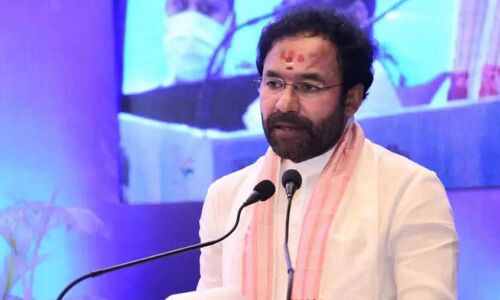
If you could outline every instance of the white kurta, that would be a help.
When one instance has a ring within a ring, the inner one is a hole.
[[[449,204],[443,187],[434,173],[365,139],[360,159],[339,206],[336,216],[331,225],[321,284],[320,299],[456,299],[457,238]],[[214,183],[209,189],[200,221],[200,237],[203,242],[220,237],[232,227],[239,207],[250,194],[258,180],[258,176],[263,160],[261,159],[254,164],[244,169],[224,177]],[[238,229],[222,243],[203,249],[200,259],[200,279],[197,289],[205,289],[222,286],[241,286],[244,238],[252,219],[252,207],[247,207],[243,212]],[[303,184],[294,197],[291,212],[289,244],[293,263],[296,258],[302,223],[308,202],[321,171],[332,152],[323,155],[298,164],[284,160],[279,174],[290,168],[295,168],[302,174]],[[286,299],[287,277],[283,249],[285,218],[287,201],[281,184],[277,185],[277,197],[275,201],[275,252],[274,299]],[[278,178],[275,183],[282,182]]]

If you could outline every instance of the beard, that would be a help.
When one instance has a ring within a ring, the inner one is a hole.
[[[291,160],[296,163],[304,161],[322,154],[333,148],[343,133],[347,120],[343,112],[345,106],[339,105],[333,112],[324,119],[315,124],[309,119],[294,112],[283,113],[279,112],[272,113],[265,121],[263,118],[263,127],[266,138],[273,151],[282,158]],[[284,136],[277,133],[283,123],[288,124],[293,127],[293,133],[289,135]]]

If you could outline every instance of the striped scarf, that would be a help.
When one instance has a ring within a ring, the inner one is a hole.
[[[303,220],[296,263],[292,299],[319,299],[321,278],[327,243],[329,230],[343,195],[360,155],[364,140],[364,134],[362,128],[351,118],[348,122],[344,131],[331,157],[322,171],[318,182],[314,190]],[[275,262],[274,254],[274,200],[257,203],[254,207],[254,214],[250,228],[245,237],[245,241],[243,257],[243,271],[242,290],[246,299],[259,300],[273,300],[273,282]],[[276,181],[281,159],[272,150],[268,148],[260,175],[261,179]]]

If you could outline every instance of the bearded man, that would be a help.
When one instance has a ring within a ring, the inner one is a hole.
[[[287,169],[297,169],[302,175],[303,185],[296,193],[291,204],[288,245],[295,274],[291,299],[456,299],[457,238],[451,211],[443,186],[434,173],[369,141],[354,117],[373,80],[372,67],[374,51],[369,39],[358,26],[333,10],[303,9],[289,12],[264,29],[258,45],[257,67],[259,72],[258,84],[263,128],[270,147],[265,155],[252,165],[218,180],[209,189],[200,221],[200,236],[202,241],[212,240],[221,236],[231,228],[239,208],[254,186],[263,179],[269,179],[278,186],[282,175]],[[270,200],[257,203],[244,212],[237,230],[221,244],[205,248],[201,252],[199,290],[221,287],[237,287],[247,299],[285,299],[287,294],[287,267],[283,251],[287,198],[284,190],[280,189]]]

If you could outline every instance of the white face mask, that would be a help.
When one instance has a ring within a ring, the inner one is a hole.
[[[213,19],[195,11],[187,11],[167,17],[166,26],[166,33],[164,39],[164,46],[169,77],[172,77],[174,81],[197,81],[205,78],[207,66],[216,48],[224,37],[229,26],[231,17],[229,17],[224,26]]]

